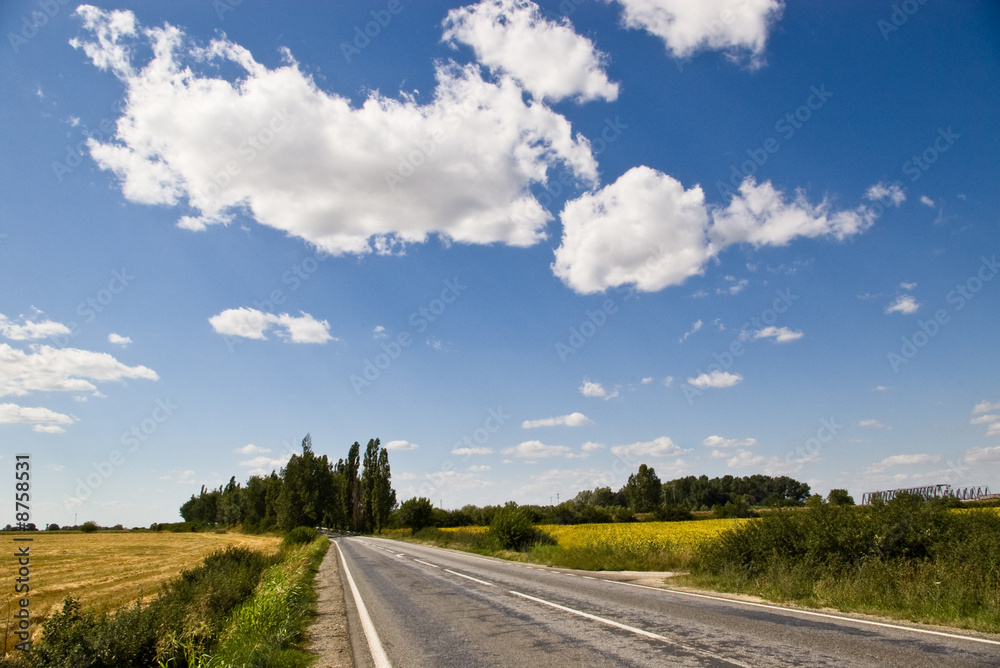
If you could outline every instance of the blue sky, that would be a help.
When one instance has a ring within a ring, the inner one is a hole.
[[[986,3],[783,3],[776,0],[665,0],[321,3],[123,2],[84,6],[34,0],[0,7],[0,212],[0,465],[19,451],[33,453],[35,520],[136,525],[177,519],[177,508],[193,491],[280,467],[308,431],[318,451],[342,458],[352,441],[378,437],[390,447],[394,484],[401,499],[420,494],[448,507],[508,501],[547,503],[602,484],[617,488],[644,462],[665,480],[682,475],[792,475],[822,493],[844,486],[852,493],[938,483],[1000,486],[1000,388],[997,383],[1000,232],[996,177],[1000,12]]]

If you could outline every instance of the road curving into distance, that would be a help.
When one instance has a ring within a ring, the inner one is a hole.
[[[357,666],[408,668],[471,668],[479,666],[539,666],[550,668],[590,666],[763,667],[806,666],[932,668],[1000,665],[1000,638],[943,632],[665,590],[603,579],[601,574],[516,563],[432,547],[369,537],[338,537],[333,540],[338,550]]]

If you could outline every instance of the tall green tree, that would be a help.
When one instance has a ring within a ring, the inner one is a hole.
[[[378,474],[379,439],[370,439],[366,448],[363,461],[364,468],[361,477],[361,496],[362,514],[361,531],[365,532],[372,531],[377,490]]]
[[[628,499],[629,507],[635,512],[650,512],[661,503],[662,483],[655,473],[654,469],[642,463],[637,473],[630,476],[624,490]]]
[[[312,448],[311,435],[307,434],[302,443],[302,454],[291,457],[282,472],[283,482],[277,505],[277,525],[283,530],[287,531],[299,526],[319,526],[326,516],[328,507],[335,502],[332,486],[331,468],[326,454],[320,457],[315,454]]]
[[[344,510],[350,529],[354,531],[359,531],[361,513],[359,472],[360,468],[360,445],[356,440],[349,449],[348,456],[344,466],[345,485],[343,495]]]
[[[396,505],[396,494],[391,485],[391,474],[387,449],[382,448],[378,456],[376,481],[375,486],[375,497],[373,506],[375,530],[380,533],[387,523],[391,512]]]

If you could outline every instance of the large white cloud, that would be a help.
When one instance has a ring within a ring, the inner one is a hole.
[[[496,71],[508,73],[536,98],[556,101],[569,97],[584,101],[601,98],[612,102],[618,97],[618,85],[609,81],[604,69],[606,55],[597,50],[592,41],[576,33],[567,18],[557,22],[544,18],[537,4],[528,0],[484,0],[480,3],[451,10],[445,21],[444,40],[453,43],[459,42],[472,46],[478,61]]]
[[[129,367],[108,354],[72,348],[57,349],[50,346],[35,344],[31,346],[28,352],[0,343],[0,396],[23,396],[31,392],[71,391],[96,392],[95,382],[110,382],[128,379],[158,380],[156,372],[144,366]]]
[[[663,40],[667,50],[676,57],[685,58],[701,50],[725,50],[733,60],[749,57],[751,65],[760,65],[770,28],[781,16],[783,1],[776,0],[614,0],[623,7],[623,22],[626,27],[645,30]]]
[[[783,246],[796,237],[830,236],[841,240],[866,230],[875,220],[875,212],[863,205],[853,210],[833,211],[827,200],[812,205],[800,190],[790,199],[768,182],[759,184],[749,176],[725,207],[706,205],[702,189],[698,185],[686,190],[677,179],[644,165],[627,170],[617,181],[567,202],[561,214],[563,229],[562,244],[556,249],[553,272],[578,293],[594,293],[630,283],[642,291],[655,291],[681,283],[690,276],[702,273],[705,265],[727,246],[744,243],[760,246]]]
[[[278,315],[246,307],[228,309],[208,319],[215,332],[220,334],[258,340],[267,340],[265,333],[273,327],[277,328],[277,335],[288,343],[315,343],[322,344],[335,339],[329,333],[329,322],[325,320],[320,321],[309,314],[301,311],[299,316],[292,316],[286,313]]]
[[[545,182],[550,169],[559,165],[588,185],[597,180],[597,167],[587,140],[573,134],[569,121],[540,102],[525,102],[523,88],[508,74],[488,83],[475,65],[437,64],[437,85],[426,105],[405,94],[393,99],[373,91],[359,107],[339,94],[320,90],[285,50],[286,65],[270,69],[257,62],[248,50],[222,37],[206,47],[194,46],[177,27],[139,28],[130,12],[108,12],[85,5],[78,10],[90,37],[74,41],[100,69],[110,69],[125,83],[127,103],[112,141],[89,140],[90,153],[100,167],[114,172],[128,201],[171,206],[184,202],[197,213],[180,219],[181,226],[194,230],[229,221],[236,211],[244,211],[262,224],[287,232],[331,253],[391,252],[399,244],[424,242],[430,234],[461,243],[501,243],[526,247],[544,238],[548,214],[529,192],[531,184]],[[242,78],[232,82],[211,74],[218,65],[242,70]],[[143,42],[151,44],[154,57],[144,64],[131,61],[135,53],[144,53]]]

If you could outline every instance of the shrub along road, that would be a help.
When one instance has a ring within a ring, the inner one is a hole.
[[[546,568],[377,538],[336,538],[357,665],[449,668],[498,665],[591,666],[864,666],[881,667],[995,666],[1000,655],[1000,639],[874,623],[864,620],[663,590],[603,579],[601,574]]]

